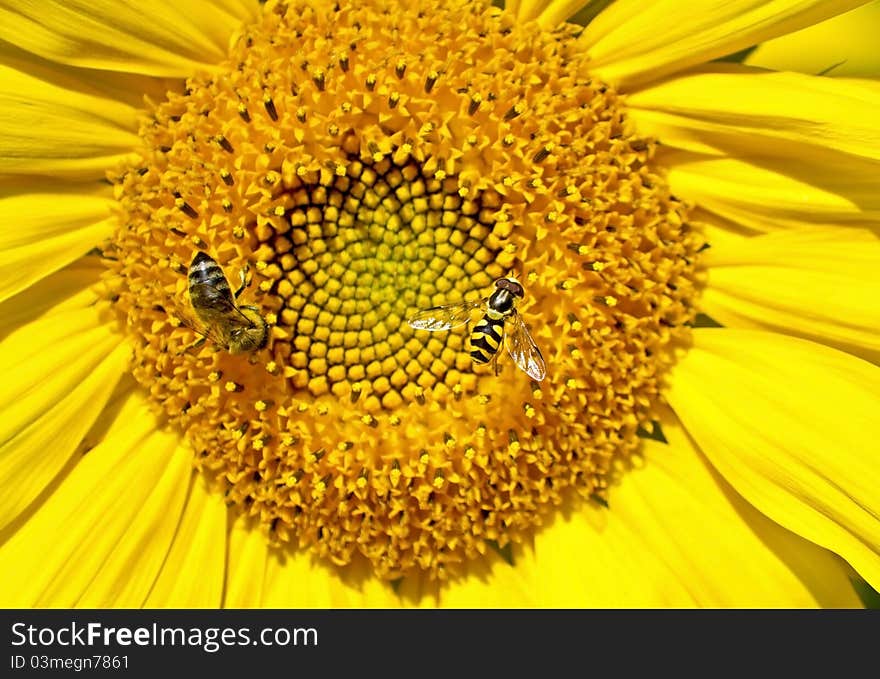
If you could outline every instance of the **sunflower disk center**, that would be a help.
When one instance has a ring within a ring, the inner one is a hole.
[[[261,267],[271,298],[265,302],[273,307],[281,326],[294,329],[290,341],[276,340],[276,356],[297,370],[292,379],[293,388],[307,388],[314,397],[330,392],[347,397],[352,385],[368,382],[372,392],[388,410],[434,386],[439,380],[451,388],[459,384],[469,365],[461,333],[445,333],[426,342],[407,327],[404,319],[416,309],[478,297],[500,271],[495,262],[496,252],[487,245],[494,227],[494,208],[499,203],[496,193],[463,200],[454,177],[443,180],[424,176],[418,164],[412,161],[399,166],[389,159],[368,165],[352,159],[345,174],[330,176],[328,185],[303,185],[289,192],[282,220],[291,228],[275,229],[259,249],[273,254],[271,265]]]

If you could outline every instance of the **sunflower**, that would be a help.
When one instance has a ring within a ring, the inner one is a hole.
[[[880,458],[875,433],[880,422],[880,245],[876,233],[880,208],[880,87],[873,81],[770,70],[720,58],[816,24],[861,3],[817,2],[509,2],[502,8],[480,0],[223,2],[8,2],[0,6],[0,160],[3,224],[0,480],[0,605],[12,607],[775,606],[860,606],[854,583],[880,587]],[[498,336],[470,337],[466,326],[426,333],[406,321],[437,306],[470,309],[473,329],[497,280],[518,279],[523,293]],[[518,326],[546,364],[546,379],[522,369],[501,345]],[[471,359],[477,345],[491,364]]]

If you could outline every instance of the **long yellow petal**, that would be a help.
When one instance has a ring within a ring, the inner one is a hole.
[[[0,265],[0,300],[5,300],[85,254],[112,234],[115,224],[115,218],[89,224],[70,231],[38,240],[23,246],[3,250],[3,261]]]
[[[826,157],[815,163],[793,164],[786,159],[710,157],[687,153],[663,154],[663,162],[668,168],[667,176],[672,192],[719,216],[759,232],[797,228],[804,225],[859,226],[876,229],[880,216],[880,193],[876,171],[872,175],[870,167],[856,161],[837,163]]]
[[[769,329],[820,341],[874,361],[880,359],[880,277],[877,270],[880,259],[880,238],[872,232],[860,229],[833,229],[823,228],[781,232],[750,238],[729,239],[715,244],[705,253],[703,261],[709,272],[709,283],[700,300],[701,309],[723,325],[735,328]]]
[[[710,146],[731,154],[742,155],[745,150],[754,155],[784,156],[810,162],[810,154],[818,149],[825,149],[875,161],[880,160],[880,125],[876,116],[880,107],[880,82],[831,79],[794,73],[776,73],[734,64],[713,64],[684,75],[651,85],[626,98],[630,115],[641,133],[656,136],[666,145],[675,145],[678,138],[699,140]]]
[[[535,598],[545,607],[614,608],[693,607],[698,605],[697,597],[688,590],[686,580],[677,573],[675,564],[668,564],[650,552],[647,544],[638,532],[614,515],[619,502],[615,501],[614,512],[592,504],[557,515],[536,535],[533,546],[520,547],[516,553],[516,561],[535,583]],[[688,564],[688,576],[694,564]]]
[[[773,520],[797,534],[842,556],[876,589],[880,584],[880,455],[876,434],[880,423],[880,368],[848,354],[810,342],[769,332],[725,329],[703,329],[694,331],[694,345],[674,370],[667,398],[684,425],[719,472],[748,501]]]
[[[675,421],[662,425],[668,444],[647,440],[637,468],[627,471],[620,484],[611,488],[608,510],[592,504],[559,518],[536,536],[533,549],[525,549],[516,562],[529,571],[539,590],[538,597],[544,607],[856,607],[860,603],[851,585],[847,565],[828,552],[786,531],[753,509],[720,478],[684,434]]]
[[[229,532],[227,562],[223,608],[259,608],[263,599],[263,593],[266,588],[266,577],[269,552],[266,538],[260,532],[257,522],[239,518],[232,522]]]
[[[21,49],[10,43],[0,40],[0,63],[20,72],[28,74],[40,80],[61,88],[120,102],[137,109],[145,109],[145,97],[155,102],[164,101],[169,90],[182,92],[185,86],[184,79],[160,78],[143,75],[69,66],[45,59],[31,52]]]
[[[880,77],[880,52],[877,48],[877,37],[880,33],[880,2],[875,1],[818,24],[761,44],[746,57],[745,63],[770,69],[815,74],[825,73],[835,77]]]
[[[129,156],[138,143],[136,109],[116,101],[58,86],[4,65],[0,65],[0,174],[54,175],[69,176],[93,180],[102,179],[106,171]]]
[[[408,607],[433,608],[462,608],[469,609],[492,608],[534,608],[543,605],[536,598],[536,589],[528,573],[521,568],[508,562],[493,549],[487,546],[487,554],[468,564],[464,574],[441,583],[418,574],[408,575],[397,585],[402,604]]]
[[[0,501],[0,528],[7,525],[39,495],[66,464],[83,437],[106,404],[127,364],[129,350],[122,343],[122,338],[112,325],[103,324],[92,309],[67,311],[24,326],[7,336],[0,344],[0,374],[4,375],[0,388],[0,483],[4,489]]]
[[[3,255],[0,265],[0,301],[5,300],[81,257],[111,235],[116,219],[111,216],[111,198],[101,194],[96,185],[63,191],[0,195],[0,223],[7,225],[0,233],[0,251]]]
[[[658,0],[648,3],[637,0],[616,0],[585,29],[581,39],[592,57],[593,69],[603,79],[629,88],[726,55],[816,23],[863,4],[866,0],[700,0],[684,3],[679,0]]]
[[[688,221],[703,234],[710,247],[731,242],[737,245],[742,237],[759,235],[765,232],[757,232],[742,225],[723,218],[698,206],[691,211]]]
[[[219,608],[222,602],[226,563],[227,535],[227,508],[220,493],[210,491],[199,474],[194,473],[188,498],[173,542],[159,574],[144,604],[145,608]]]
[[[70,364],[59,367],[57,372],[40,387],[48,393],[42,400],[54,399],[38,417],[27,423],[28,409],[16,405],[4,413],[4,421],[0,435],[5,438],[0,446],[0,481],[5,489],[0,506],[0,529],[4,528],[47,490],[51,483],[69,463],[83,438],[109,400],[128,361],[128,349],[118,345],[114,350],[102,344],[73,358]],[[71,377],[79,374],[81,382],[71,382]],[[93,339],[94,335],[82,335],[83,341]],[[25,405],[32,406],[35,399],[27,398]],[[59,392],[60,387],[68,387],[69,393]],[[7,401],[7,394],[0,394],[3,401]],[[84,348],[78,343],[71,348]],[[92,369],[83,375],[83,369]]]
[[[580,11],[586,8],[593,3],[589,0],[552,0],[549,2],[545,2],[537,18],[539,24],[545,27],[551,28],[562,22],[571,19]]]
[[[168,553],[183,508],[192,471],[188,454],[178,449],[179,441],[177,434],[157,430],[157,422],[140,393],[135,390],[122,405],[111,429],[101,443],[87,453],[34,515],[16,531],[0,549],[0,605],[12,607],[136,607],[143,604]]]
[[[293,552],[272,547],[256,522],[238,517],[231,526],[224,607],[233,608],[360,608],[395,607],[400,604],[389,584],[373,578],[367,568],[337,569],[304,551]]]
[[[4,319],[0,331],[0,341],[18,327],[34,321],[44,315],[52,315],[75,309],[82,310],[94,304],[97,298],[90,286],[97,284],[104,269],[97,256],[88,256],[79,259],[55,273],[50,275],[10,298],[0,303],[0,319]]]
[[[70,65],[159,76],[185,77],[222,59],[232,36],[242,23],[252,21],[257,15],[258,5],[255,0],[227,0],[221,3],[204,0],[189,0],[184,7],[171,0],[157,0],[146,4],[129,0],[48,0],[38,3],[21,0],[4,0],[0,5],[0,39],[49,59]]]
[[[551,0],[520,0],[516,3],[515,16],[519,22],[524,22],[537,19],[551,2]],[[508,11],[513,8],[507,6]]]
[[[365,564],[341,570],[322,562],[307,552],[283,553],[270,548],[267,563],[265,586],[262,597],[262,606],[269,608],[393,608],[401,605],[390,584],[374,578]]]

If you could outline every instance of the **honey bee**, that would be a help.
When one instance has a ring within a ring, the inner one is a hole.
[[[407,323],[415,329],[434,331],[444,331],[467,324],[474,309],[483,308],[484,312],[480,321],[473,329],[470,336],[471,357],[476,364],[492,363],[497,374],[497,362],[502,340],[517,366],[534,380],[540,382],[546,377],[545,361],[515,306],[516,300],[524,298],[524,288],[514,277],[504,277],[495,281],[495,289],[489,297],[478,301],[439,306],[420,310],[407,319]]]
[[[246,273],[242,271],[240,287],[233,293],[221,267],[212,257],[201,251],[194,256],[188,270],[188,283],[189,301],[192,309],[200,322],[194,330],[231,354],[242,354],[256,351],[266,346],[268,339],[268,326],[256,306],[238,306],[235,302],[246,286]]]

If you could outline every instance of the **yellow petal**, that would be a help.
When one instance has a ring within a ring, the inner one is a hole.
[[[535,583],[535,597],[544,607],[605,608],[638,608],[695,606],[699,603],[688,590],[684,577],[680,577],[675,564],[667,564],[649,550],[648,545],[639,532],[641,526],[632,527],[615,515],[618,503],[615,499],[613,511],[591,504],[553,516],[547,525],[536,535],[533,546],[520,547],[516,553],[516,561]],[[688,575],[694,567],[688,564]]]
[[[49,60],[0,40],[0,63],[20,72],[28,74],[42,81],[61,88],[116,101],[120,101],[136,109],[144,109],[146,97],[155,102],[163,101],[168,91],[182,92],[186,83],[181,79],[159,78],[150,76],[68,66]]]
[[[27,325],[10,334],[0,345],[0,374],[4,375],[0,390],[0,481],[4,491],[0,499],[0,529],[10,523],[41,493],[64,467],[107,402],[126,367],[130,352],[113,326],[102,325],[92,309],[68,311]]]
[[[880,368],[853,356],[814,343],[769,332],[725,329],[694,330],[694,346],[674,369],[667,398],[687,430],[719,472],[749,502],[773,520],[801,536],[842,556],[876,589],[880,584],[880,451],[876,435],[880,422]]]
[[[805,29],[761,44],[746,57],[745,63],[770,69],[815,74],[828,74],[835,77],[880,77],[880,52],[877,48],[877,37],[880,33],[880,3],[876,1]]]
[[[323,562],[306,552],[283,552],[270,548],[266,566],[266,578],[262,598],[262,607],[271,608],[385,608],[398,607],[400,603],[389,583],[373,578],[367,565],[338,569]]]
[[[505,10],[515,16],[520,23],[534,19],[543,27],[551,28],[565,21],[581,25],[585,25],[613,0],[507,0],[504,4]]]
[[[705,253],[703,262],[709,270],[709,283],[700,300],[700,308],[727,327],[768,329],[817,340],[874,361],[880,359],[880,276],[876,271],[880,260],[880,237],[863,229],[819,229],[781,232],[750,238],[729,239],[715,244]]]
[[[144,605],[148,608],[218,608],[222,603],[226,561],[227,535],[227,509],[219,492],[210,492],[200,474],[193,473],[189,495],[172,544],[158,577]]]
[[[513,11],[518,22],[526,22],[537,18],[544,10],[550,2],[549,0],[519,0],[514,8],[507,4],[504,7],[509,11]]]
[[[620,484],[610,489],[608,510],[592,504],[559,518],[536,536],[533,550],[526,549],[516,562],[529,571],[538,588],[542,607],[768,607],[859,606],[859,601],[849,581],[849,570],[836,556],[786,531],[753,509],[718,476],[673,420],[662,425],[668,444],[647,440],[637,468],[626,471]]]
[[[590,5],[596,4],[599,0],[519,0],[513,3],[509,2],[505,3],[505,9],[514,14],[519,22],[524,22],[536,19],[541,26],[550,28],[574,17],[579,11],[588,9]]]
[[[143,604],[167,555],[183,509],[192,470],[189,455],[178,447],[178,435],[160,430],[143,396],[136,390],[123,403],[114,422],[103,441],[84,456],[42,506],[0,549],[0,605],[11,607],[136,607]]]
[[[43,278],[78,259],[111,235],[116,219],[111,216],[111,198],[100,194],[97,186],[65,191],[0,195],[0,223],[16,227],[0,230],[0,251],[3,255],[0,265],[0,302],[27,288]]]
[[[744,236],[756,236],[762,233],[746,228],[741,225],[723,218],[708,211],[696,205],[689,215],[689,222],[701,231],[711,248],[731,242],[737,245]]]
[[[551,28],[562,22],[571,19],[581,10],[588,7],[591,3],[589,0],[552,0],[549,2],[544,2],[537,17],[538,23],[542,26]]]
[[[125,159],[139,143],[137,135],[137,110],[123,103],[61,87],[4,65],[0,69],[0,174],[59,175],[98,180],[103,178],[106,171]]]
[[[876,116],[880,106],[880,82],[841,80],[790,73],[775,73],[733,64],[713,64],[687,74],[652,85],[626,98],[631,116],[641,133],[658,137],[666,145],[676,145],[678,138],[693,139],[728,153],[740,155],[746,150],[753,155],[786,156],[809,162],[809,154],[819,148],[876,161],[880,159],[880,125]]]
[[[824,157],[821,162],[793,164],[786,159],[752,158],[748,159],[709,157],[686,153],[664,154],[663,162],[669,168],[667,175],[671,189],[676,194],[723,218],[761,232],[812,225],[877,227],[880,216],[880,193],[877,186],[876,174],[859,162],[834,163]]]
[[[97,256],[88,256],[79,259],[57,272],[50,275],[10,298],[0,303],[0,316],[3,320],[3,324],[0,328],[0,340],[17,327],[34,321],[44,315],[52,315],[76,309],[81,310],[94,304],[97,297],[90,287],[97,283],[104,268]]]
[[[417,574],[406,576],[399,585],[400,596],[406,606],[476,609],[481,608],[532,608],[544,605],[536,597],[537,589],[523,568],[508,563],[490,548],[485,556],[468,564],[466,575],[440,584]]]
[[[700,0],[684,3],[679,0],[658,0],[648,3],[637,0],[617,0],[606,9],[585,29],[581,39],[592,58],[593,70],[603,79],[629,87],[727,55],[773,38],[811,25],[864,3],[864,0],[821,1],[817,0]]]
[[[259,608],[261,604],[266,583],[267,564],[269,557],[267,540],[260,532],[256,522],[239,518],[232,523],[228,543],[227,564],[223,608]]]
[[[54,61],[75,66],[161,76],[185,77],[200,69],[218,62],[225,56],[230,39],[243,22],[253,21],[259,11],[257,1],[231,0],[216,2],[205,0],[189,0],[182,8],[179,2],[164,0],[142,3],[131,0],[47,0],[38,4],[21,0],[9,0],[0,7],[0,39]]]
[[[7,299],[82,256],[109,237],[115,227],[115,217],[83,226],[61,234],[41,239],[35,239],[29,244],[3,251],[3,262],[0,266],[0,301]]]

